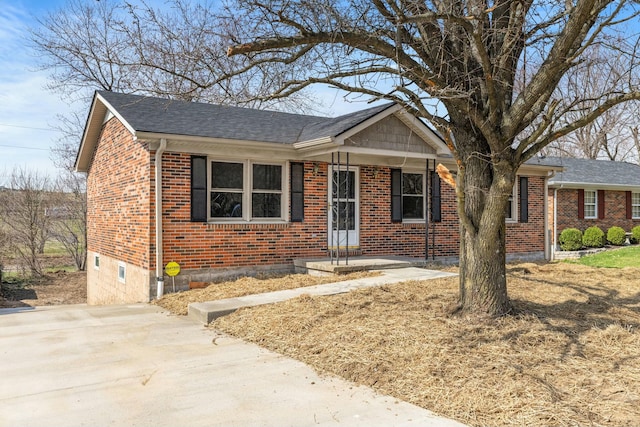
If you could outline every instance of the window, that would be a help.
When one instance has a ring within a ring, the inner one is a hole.
[[[413,173],[403,172],[399,169],[391,169],[391,215],[394,222],[425,220],[425,181],[423,173]]]
[[[584,193],[584,218],[597,218],[597,191],[585,190]]]
[[[424,219],[424,175],[419,173],[402,173],[402,206],[403,220],[407,220]]]
[[[513,222],[517,221],[516,213],[517,211],[517,184],[514,183],[513,187],[512,192],[509,196],[509,201],[506,208],[505,215],[505,221],[509,222]]]
[[[283,219],[283,166],[279,164],[264,164],[248,162],[231,162],[211,161],[210,199],[210,218],[215,219],[241,219],[245,220],[258,219]]]
[[[100,264],[100,256],[98,254],[94,254],[94,269],[99,270]]]
[[[122,283],[125,283],[126,271],[126,264],[122,262],[118,262],[118,281]]]
[[[638,193],[632,193],[632,204],[631,202],[632,210],[632,218],[635,219],[640,219],[640,192],[636,192]]]

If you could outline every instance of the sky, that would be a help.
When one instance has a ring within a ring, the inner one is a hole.
[[[73,105],[46,89],[49,72],[37,70],[38,59],[29,46],[28,37],[28,29],[47,13],[58,9],[65,4],[65,0],[0,0],[0,186],[7,184],[8,177],[15,168],[24,168],[54,177],[58,174],[59,170],[55,167],[51,158],[51,148],[62,135],[54,128],[57,115],[85,109],[88,113],[88,105]],[[362,103],[346,103],[335,90],[328,88],[318,88],[317,95],[322,99],[329,115],[340,115],[370,106]]]
[[[57,172],[50,158],[50,148],[60,136],[52,127],[57,113],[62,113],[69,110],[70,106],[53,94],[46,91],[47,73],[35,71],[37,61],[27,45],[28,27],[33,24],[35,16],[41,16],[47,9],[58,6],[63,0],[0,0],[0,185],[6,183],[7,177],[15,167],[20,167],[36,170],[40,173],[54,176]]]

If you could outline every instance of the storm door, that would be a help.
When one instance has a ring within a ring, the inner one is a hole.
[[[330,249],[343,249],[359,247],[359,190],[358,167],[350,167],[347,171],[343,168],[334,167],[329,177],[328,206],[328,224],[330,231],[328,235],[329,240],[328,244]]]

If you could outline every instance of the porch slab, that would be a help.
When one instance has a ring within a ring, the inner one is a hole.
[[[229,314],[240,308],[280,302],[297,297],[304,294],[315,296],[323,296],[344,293],[357,289],[366,288],[414,280],[423,280],[454,276],[458,274],[414,267],[406,267],[404,268],[392,268],[381,270],[381,274],[377,276],[294,289],[271,292],[221,300],[189,304],[188,311],[189,318],[201,323],[207,324],[219,317]]]
[[[339,263],[328,258],[304,259],[294,259],[294,265],[297,273],[317,274],[321,273],[338,274],[346,274],[357,271],[379,270],[412,267],[423,267],[433,263],[433,261],[413,257],[391,256],[356,256],[348,258],[348,264],[344,256],[339,259]]]

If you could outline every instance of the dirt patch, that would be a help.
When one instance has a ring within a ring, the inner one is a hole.
[[[356,272],[347,275],[319,276],[314,276],[303,274],[295,274],[272,277],[243,277],[236,280],[214,283],[203,289],[194,289],[187,291],[164,295],[161,299],[152,302],[178,315],[187,315],[189,303],[211,301],[228,298],[232,298],[261,293],[298,288],[368,277],[378,276],[379,272]]]
[[[302,296],[286,302],[241,310],[215,321],[213,327],[305,362],[319,371],[335,374],[473,426],[570,425],[633,426],[640,424],[640,269],[598,269],[580,265],[527,263],[508,265],[510,295],[518,311],[517,315],[486,321],[450,315],[450,307],[456,302],[458,287],[457,278],[407,282],[327,297]]]
[[[0,308],[32,306],[75,304],[86,303],[87,298],[86,279],[86,272],[71,272],[59,271],[48,274],[37,282],[26,284],[21,284],[3,283],[3,297],[5,298],[0,297]]]

